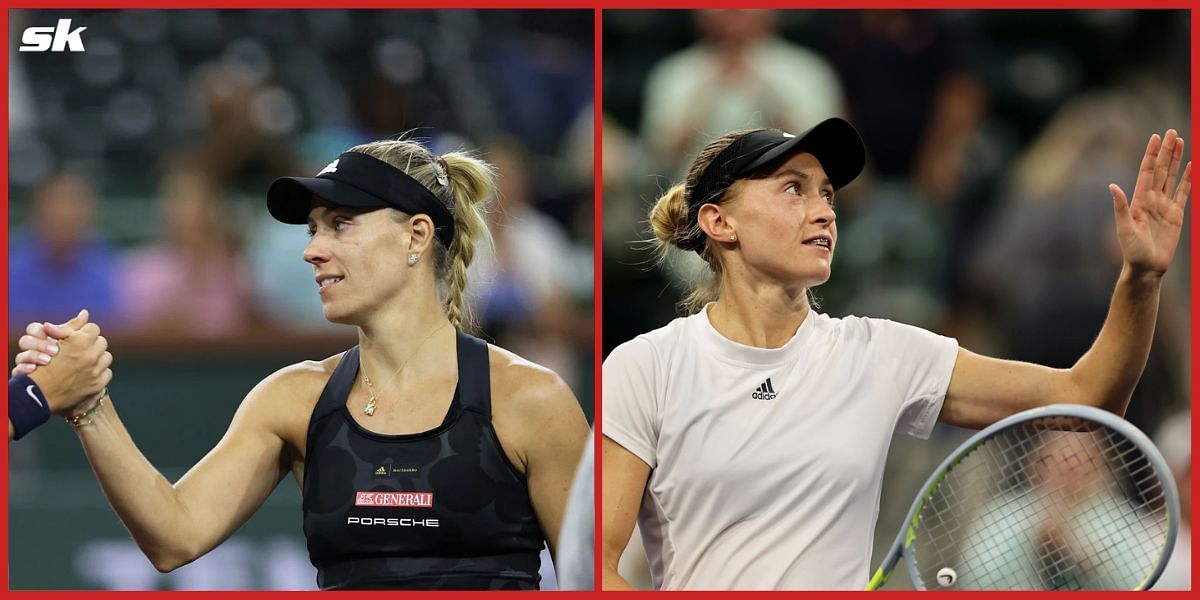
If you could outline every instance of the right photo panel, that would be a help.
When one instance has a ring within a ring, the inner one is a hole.
[[[809,589],[1074,590],[1190,589],[1190,201],[1193,177],[1188,11],[889,11],[609,10],[603,12],[603,303],[601,558],[602,589],[805,590]]]

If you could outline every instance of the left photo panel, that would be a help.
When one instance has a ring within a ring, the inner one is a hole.
[[[594,12],[590,10],[12,10],[8,11],[8,272],[9,440],[6,478],[8,582],[12,590],[541,590],[593,588],[594,232]]]

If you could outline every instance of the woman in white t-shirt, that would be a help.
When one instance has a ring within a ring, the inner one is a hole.
[[[1176,250],[1191,178],[1190,162],[1176,186],[1184,145],[1174,130],[1150,137],[1131,202],[1117,185],[1109,186],[1124,263],[1105,324],[1093,346],[1070,370],[984,357],[959,347],[955,340],[891,321],[858,317],[832,318],[811,310],[807,290],[828,280],[837,237],[833,195],[861,172],[866,157],[859,134],[844,120],[830,119],[799,135],[760,129],[729,134],[710,142],[693,162],[685,180],[660,198],[649,215],[657,239],[666,247],[698,252],[714,273],[711,282],[696,289],[686,301],[693,314],[620,345],[606,359],[603,370],[603,589],[629,589],[615,568],[637,519],[650,558],[653,583],[659,589],[862,589],[866,583],[886,453],[893,430],[926,438],[937,421],[977,429],[1026,408],[1053,403],[1089,403],[1122,415],[1148,356],[1163,276]]]

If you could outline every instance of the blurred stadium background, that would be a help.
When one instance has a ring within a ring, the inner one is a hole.
[[[312,174],[350,145],[409,132],[440,152],[472,147],[500,169],[500,192],[491,212],[495,251],[484,248],[471,275],[471,291],[484,337],[561,373],[592,419],[593,11],[106,10],[22,10],[9,12],[9,357],[27,321],[63,321],[86,306],[109,339],[115,359],[112,392],[126,425],[146,456],[170,479],[177,479],[218,441],[245,392],[270,372],[301,359],[321,359],[355,343],[354,329],[327,324],[301,252],[307,240],[303,227],[282,226],[267,217],[264,199],[267,184],[279,175]],[[10,586],[14,589],[308,589],[316,587],[301,529],[300,496],[294,482],[284,482],[263,508],[229,540],[198,562],[163,576],[142,556],[108,506],[69,427],[54,423],[10,447],[9,524]],[[86,28],[84,53],[17,53],[24,27],[53,25],[63,17]]]
[[[1087,349],[1102,323],[1120,266],[1107,182],[1131,190],[1148,136],[1173,126],[1194,146],[1190,123],[1189,14],[1184,11],[604,11],[604,135],[603,351],[668,322],[701,263],[694,255],[677,257],[655,267],[646,215],[659,194],[678,181],[699,147],[723,131],[770,125],[797,132],[828,116],[845,116],[861,131],[869,152],[865,175],[839,194],[839,244],[831,281],[815,290],[824,313],[891,318],[955,337],[973,351],[1067,368]],[[1156,438],[1179,476],[1187,525],[1190,521],[1190,391],[1190,228],[1186,229],[1164,288],[1154,348],[1126,418]],[[917,490],[932,468],[970,432],[939,425],[929,443],[901,436],[894,441],[887,467],[872,562],[874,567],[890,544]],[[650,585],[636,537],[622,565],[633,582]],[[1170,572],[1158,587],[1188,586],[1188,577]],[[888,585],[891,590],[909,585],[901,568]],[[751,60],[740,60],[729,48],[754,47]],[[1177,551],[1188,565],[1189,538],[1181,537]]]

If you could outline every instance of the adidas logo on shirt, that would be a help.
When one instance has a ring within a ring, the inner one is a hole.
[[[752,398],[758,400],[772,400],[776,398],[777,394],[774,389],[770,377],[752,393]]]

